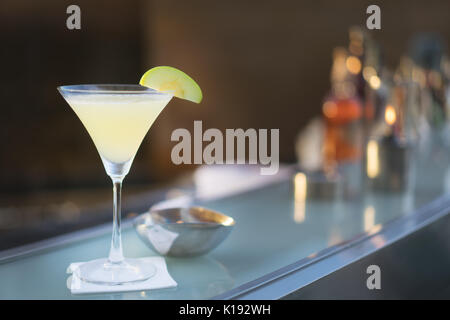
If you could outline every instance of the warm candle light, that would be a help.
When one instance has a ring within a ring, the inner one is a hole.
[[[367,145],[367,176],[372,179],[378,176],[379,172],[379,162],[378,145],[377,141],[373,140],[370,140]]]
[[[370,66],[365,66],[363,70],[363,76],[366,81],[369,81],[371,77],[376,76],[377,74],[376,69]]]
[[[307,190],[307,179],[305,173],[297,173],[294,178],[294,221],[297,223],[302,223],[305,219],[305,205]]]
[[[396,112],[393,106],[389,105],[386,107],[385,114],[385,120],[388,125],[392,125],[395,123],[396,119]]]
[[[369,83],[372,88],[376,90],[380,88],[381,84],[381,81],[379,77],[375,75],[374,75],[369,78]]]
[[[346,66],[348,70],[348,71],[354,74],[358,74],[361,70],[361,63],[359,59],[357,57],[353,56],[349,56],[346,60]]]

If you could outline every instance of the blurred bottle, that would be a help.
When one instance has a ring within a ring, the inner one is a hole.
[[[371,55],[372,51],[372,42],[369,36],[361,27],[357,26],[349,27],[349,39],[347,63],[347,68],[355,85],[356,90],[355,94],[359,97],[361,101],[364,101],[365,95],[365,85],[362,72],[362,69],[364,66],[366,58]]]
[[[328,176],[339,175],[345,184],[344,197],[352,197],[358,194],[360,189],[361,161],[363,141],[363,124],[362,120],[363,112],[363,107],[357,89],[362,64],[360,59],[356,56],[349,53],[347,49],[339,47],[333,51],[333,63],[331,73],[331,90],[325,99],[322,108],[325,124],[324,144],[323,148],[324,156],[323,166],[325,172]]]
[[[393,82],[386,79],[384,85],[387,89],[388,93],[388,97],[385,104],[382,109],[383,111],[381,116],[376,118],[370,132],[366,146],[365,163],[365,171],[367,191],[396,192],[406,192],[408,195],[414,181],[414,171],[411,166],[411,153],[414,139],[410,132],[409,127],[408,117],[411,113],[411,109],[415,107],[417,102],[413,99],[414,95],[411,86],[404,82]]]
[[[331,91],[325,100],[323,106],[323,113],[326,120],[326,132],[324,162],[326,170],[330,171],[335,170],[339,163],[360,161],[365,138],[368,134],[368,130],[375,117],[380,105],[384,105],[386,94],[385,90],[380,90],[381,84],[381,55],[377,44],[363,28],[356,26],[349,28],[349,40],[348,49],[337,47],[333,53],[333,62],[331,74]]]
[[[403,99],[398,98],[397,100],[400,106],[398,110],[400,121],[396,128],[396,136],[399,143],[404,143],[414,145],[418,143],[420,139],[420,129],[423,124],[421,117],[421,83],[423,75],[423,71],[415,65],[415,63],[408,57],[404,56],[401,57],[399,65],[393,77],[394,84],[397,89],[397,92],[402,92]],[[429,124],[425,126],[429,128]],[[429,129],[424,128],[425,131]]]
[[[345,48],[337,47],[333,53],[333,62],[331,74],[331,90],[324,102],[322,110],[325,120],[324,165],[326,171],[335,171],[340,163],[355,162],[359,160],[361,156],[362,125],[361,121],[362,117],[363,109],[360,98],[358,97],[355,76],[361,72],[361,61],[356,56],[350,55]]]
[[[418,130],[419,142],[416,154],[417,178],[416,192],[432,194],[436,196],[441,194],[447,184],[445,172],[449,172],[450,154],[450,128],[448,103],[448,71],[443,42],[440,36],[428,33],[423,33],[415,36],[410,43],[409,56],[412,62],[412,80],[419,87],[419,121]],[[430,166],[435,169],[430,171]]]
[[[367,136],[372,126],[380,116],[382,116],[384,111],[383,109],[386,103],[388,96],[388,80],[390,76],[389,72],[383,65],[382,57],[380,49],[377,43],[372,38],[367,35],[364,36],[365,41],[362,71],[362,80],[363,94],[361,98],[364,102],[364,115],[366,134]]]
[[[446,122],[448,116],[446,110],[445,66],[445,59],[442,41],[439,36],[432,34],[418,34],[412,39],[409,50],[409,56],[412,61],[411,72],[412,81],[418,84],[420,88],[420,104],[421,106],[420,115],[429,127],[433,133],[437,133],[442,129]]]
[[[445,108],[447,116],[447,122],[449,122],[450,118],[450,59],[448,56],[444,56],[442,60],[441,67],[441,69],[443,73],[443,83],[445,94]]]
[[[443,87],[445,103],[446,121],[446,126],[444,134],[444,142],[447,147],[449,147],[450,145],[450,60],[448,56],[444,56],[442,60],[441,67],[441,68],[443,75]]]

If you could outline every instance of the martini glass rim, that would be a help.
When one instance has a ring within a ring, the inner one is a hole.
[[[57,89],[61,92],[79,94],[117,94],[150,95],[158,95],[162,97],[173,97],[173,91],[159,91],[148,87],[142,86],[138,84],[79,84],[77,85],[68,85],[58,86]]]

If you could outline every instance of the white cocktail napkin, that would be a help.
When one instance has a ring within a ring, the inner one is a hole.
[[[171,288],[175,287],[178,285],[168,272],[165,260],[163,257],[154,256],[154,257],[139,258],[145,261],[153,264],[156,268],[156,274],[149,279],[144,281],[134,283],[119,285],[103,285],[90,283],[82,281],[74,272],[76,269],[82,262],[75,263],[71,263],[67,269],[67,273],[72,274],[68,281],[67,285],[72,294],[108,293],[135,291],[142,291],[154,289]]]

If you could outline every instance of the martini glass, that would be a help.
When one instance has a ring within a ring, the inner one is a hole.
[[[123,254],[121,236],[121,193],[122,181],[129,171],[136,153],[145,135],[160,113],[172,98],[171,93],[161,92],[138,85],[74,85],[58,87],[58,90],[77,115],[89,133],[99,153],[106,172],[112,180],[113,186],[113,224],[111,246],[108,258],[94,260],[81,264],[76,271],[76,275],[83,281],[101,284],[115,285],[146,280],[153,276],[156,271],[155,267],[151,264],[138,259],[124,258]]]

